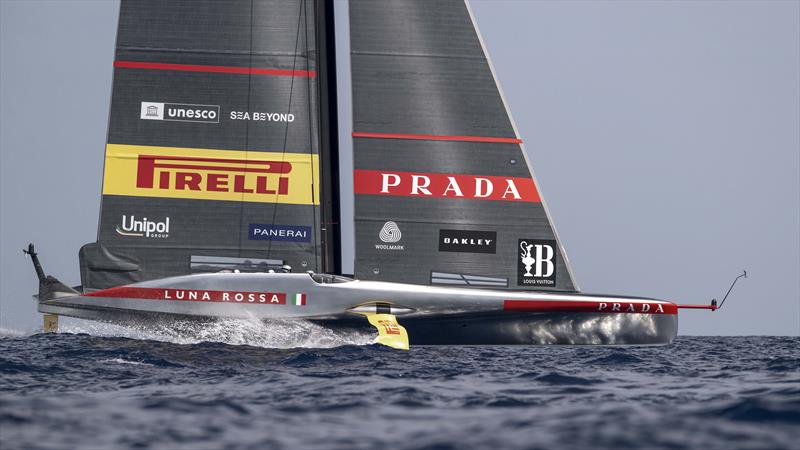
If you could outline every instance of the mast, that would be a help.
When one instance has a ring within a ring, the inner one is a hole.
[[[315,5],[316,34],[318,54],[317,58],[318,72],[320,116],[319,146],[321,182],[320,191],[322,266],[322,273],[341,274],[341,236],[339,190],[338,127],[338,116],[335,43],[334,6],[333,0],[316,0]]]

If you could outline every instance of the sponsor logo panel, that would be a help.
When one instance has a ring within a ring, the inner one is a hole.
[[[561,312],[589,312],[612,313],[643,314],[677,314],[677,305],[670,303],[656,303],[621,301],[616,302],[612,300],[596,301],[562,301],[540,300],[504,300],[504,310],[511,311]]]
[[[492,253],[496,253],[496,239],[497,233],[493,231],[450,230],[442,228],[439,232],[439,252]]]
[[[106,148],[103,194],[145,197],[176,198],[312,205],[319,204],[318,185],[312,181],[319,178],[317,155],[302,153],[281,153],[163,147],[108,144]]]
[[[292,123],[295,119],[295,115],[290,113],[266,112],[261,112],[255,111],[251,112],[245,111],[231,111],[228,117],[232,120],[244,120],[256,122],[275,122]]]
[[[243,111],[235,109],[226,114],[222,114],[220,105],[191,104],[143,101],[140,104],[140,119],[144,120],[209,123],[220,123],[220,117],[226,117],[230,120],[241,121],[285,123],[291,123],[295,121],[295,114],[289,113],[261,111]]]
[[[170,229],[170,217],[166,217],[162,220],[149,219],[146,217],[138,217],[134,215],[129,215],[123,214],[121,221],[116,227],[116,233],[123,236],[136,237],[140,237],[160,239],[169,237]]]
[[[236,303],[263,304],[303,306],[307,305],[307,295],[303,293],[285,293],[241,291],[226,291],[191,289],[126,287],[124,286],[86,293],[85,297],[124,298],[154,300]]]
[[[540,198],[533,180],[529,178],[490,176],[458,174],[422,173],[364,170],[354,170],[354,190],[356,194],[399,196],[425,198],[450,198],[497,201],[540,202]]]
[[[219,123],[220,111],[220,105],[187,104],[154,102],[149,102],[141,101],[140,119],[145,120],[175,121],[184,122]]]
[[[402,239],[402,233],[396,222],[392,221],[386,221],[378,233],[378,237],[382,243],[375,243],[375,249],[379,250],[404,251],[404,245],[399,243]]]
[[[518,246],[519,252],[517,257],[518,267],[518,285],[523,286],[550,287],[555,287],[556,283],[557,251],[557,246],[555,240],[518,239]]]
[[[311,242],[311,226],[264,224],[249,224],[249,240],[266,240],[277,241],[300,242]]]

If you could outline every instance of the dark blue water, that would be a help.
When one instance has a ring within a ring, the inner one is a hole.
[[[349,340],[362,344],[369,336],[330,336],[303,327],[260,336],[258,345],[231,345],[248,341],[239,330],[215,330],[214,338],[225,342],[201,342],[157,335],[162,341],[109,335],[59,334],[0,337],[0,448],[102,448],[204,449],[225,448],[457,449],[470,448],[690,448],[695,449],[800,448],[800,337],[682,337],[669,347],[624,348],[592,347],[417,347],[406,353],[372,345],[344,345],[328,348],[268,348],[270,339],[283,347],[293,339],[300,345],[339,345]]]

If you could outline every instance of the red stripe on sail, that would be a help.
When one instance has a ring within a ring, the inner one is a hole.
[[[612,301],[558,301],[536,300],[505,300],[503,310],[508,311],[547,312],[581,312],[637,314],[677,314],[678,310],[677,305],[671,303],[651,302]]]
[[[91,292],[83,295],[87,297],[122,298],[134,299],[204,302],[241,303],[251,304],[286,304],[286,293],[205,290],[193,289],[158,288],[147,288],[122,286]]]
[[[444,135],[408,134],[387,133],[353,132],[351,136],[359,138],[401,139],[416,140],[451,141],[476,142],[499,143],[519,144],[522,143],[522,139],[514,138],[496,137],[474,136]]]
[[[537,203],[541,201],[535,185],[531,178],[432,173],[420,173],[366,170],[354,170],[354,192],[358,194],[432,198],[445,198],[502,201],[533,202]]]
[[[113,65],[117,68],[163,70],[195,72],[212,73],[246,74],[253,75],[288,76],[295,77],[316,77],[316,71],[273,69],[249,67],[197,65],[131,61],[115,61]]]

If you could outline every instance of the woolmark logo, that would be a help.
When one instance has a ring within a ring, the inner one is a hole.
[[[116,226],[116,232],[120,235],[134,237],[159,238],[169,238],[170,218],[166,217],[163,221],[153,221],[145,217],[138,219],[133,215],[123,215],[121,224]]]
[[[175,121],[188,122],[215,123],[219,123],[219,115],[220,107],[216,105],[186,104],[151,102],[141,102],[140,119],[147,120]]]
[[[404,245],[389,245],[399,242],[402,238],[402,234],[397,224],[393,221],[386,221],[378,234],[379,239],[386,244],[375,244],[375,248],[379,250],[404,250]]]
[[[391,221],[387,221],[383,226],[379,233],[379,237],[383,242],[390,243],[394,243],[400,241],[402,237],[402,234],[398,226],[395,222]]]
[[[268,224],[249,224],[249,240],[256,240],[284,241],[291,242],[311,242],[311,226],[286,225]]]
[[[554,287],[556,283],[556,241],[550,240],[519,239],[518,274],[518,285],[525,286],[550,287]]]

